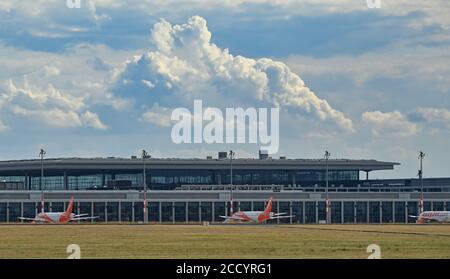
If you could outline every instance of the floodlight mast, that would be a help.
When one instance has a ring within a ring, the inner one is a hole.
[[[331,155],[326,149],[325,153],[326,167],[326,190],[326,220],[327,224],[331,223],[330,213],[330,208],[329,193],[328,189],[329,185],[329,166],[328,161]]]
[[[150,157],[147,151],[146,150],[142,150],[143,170],[143,183],[144,191],[143,196],[144,194],[143,201],[143,222],[146,223],[148,222],[148,211],[147,192],[146,172],[146,159]]]
[[[41,174],[39,186],[41,193],[41,212],[44,212],[44,189],[43,185],[44,173],[44,158],[46,154],[46,152],[42,147],[39,154],[41,162]]]
[[[232,166],[234,155],[236,154],[231,150],[229,151],[230,163],[230,216],[232,216],[234,212],[233,199],[233,164]]]
[[[425,156],[425,154],[423,151],[419,151],[419,155],[418,159],[420,160],[420,168],[418,172],[420,182],[421,190],[419,206],[419,213],[422,213],[424,210],[424,204],[423,179],[423,160]]]

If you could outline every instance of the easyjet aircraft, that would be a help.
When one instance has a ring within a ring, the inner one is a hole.
[[[415,223],[421,224],[429,222],[436,222],[443,223],[450,222],[450,211],[424,211],[418,216],[414,216],[410,215],[410,217],[417,219]]]
[[[19,217],[18,220],[31,221],[34,223],[67,223],[71,221],[86,220],[94,219],[99,217],[85,217],[89,214],[82,214],[76,215],[72,213],[73,209],[73,197],[71,197],[69,204],[65,212],[50,212],[46,213],[43,206],[41,206],[41,213],[37,214],[35,218],[29,218]]]
[[[272,198],[270,198],[266,207],[264,211],[239,211],[234,213],[230,216],[219,216],[225,219],[224,223],[225,222],[230,222],[234,221],[241,222],[245,222],[262,223],[265,221],[273,219],[289,218],[294,216],[290,216],[284,215],[288,213],[272,213]]]

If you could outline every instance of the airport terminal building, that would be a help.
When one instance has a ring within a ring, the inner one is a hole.
[[[372,160],[320,159],[289,159],[282,157],[275,159],[260,154],[259,159],[229,159],[222,151],[217,158],[195,159],[171,159],[149,158],[144,160],[133,156],[129,159],[119,158],[74,158],[4,161],[0,162],[0,222],[17,222],[20,216],[31,218],[41,209],[41,192],[45,198],[45,212],[63,211],[71,195],[76,200],[74,213],[100,216],[95,222],[144,222],[144,189],[147,189],[148,221],[157,223],[192,222],[222,222],[221,215],[229,215],[231,197],[233,201],[234,211],[262,210],[270,196],[274,201],[273,212],[287,212],[295,217],[273,221],[291,223],[320,223],[326,220],[326,181],[328,185],[332,223],[400,223],[415,222],[407,215],[417,215],[422,182],[418,179],[370,179],[370,172],[381,170],[393,170],[397,163]],[[450,210],[450,178],[423,179],[424,210]]]

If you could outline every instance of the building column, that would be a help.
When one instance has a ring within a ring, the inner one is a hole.
[[[175,223],[175,204],[172,200],[172,223]]]
[[[391,204],[392,216],[392,222],[395,223],[396,223],[396,219],[395,212],[396,208],[395,206],[395,202],[391,202],[392,206]]]
[[[291,221],[293,221],[292,212],[292,201],[290,201],[289,204],[289,215],[292,216],[288,219],[290,219],[290,224],[294,223]],[[253,201],[252,204],[253,206]]]
[[[315,223],[318,224],[318,203],[316,200],[315,205]]]
[[[162,202],[160,202],[158,203],[159,209],[159,223],[162,223]]]
[[[344,203],[345,202],[341,201],[341,224],[345,223],[344,222]]]
[[[212,203],[212,208],[211,206],[212,214],[212,221],[214,224],[215,220],[215,203],[214,201],[210,202]],[[253,201],[252,203],[252,208],[253,206]]]
[[[24,204],[25,203],[21,202],[21,215],[19,216],[24,216]],[[23,220],[21,220],[21,223],[23,223]]]
[[[122,222],[121,209],[122,202],[120,200],[118,203],[118,221],[121,223]]]
[[[188,203],[186,200],[185,205],[185,223],[189,222],[188,215]]]
[[[280,202],[277,202],[277,213],[279,213],[279,208]],[[275,219],[277,220],[277,224],[281,223],[280,222],[280,218]]]
[[[201,224],[202,220],[202,204],[201,202],[197,203],[199,204],[199,208],[198,215],[199,213],[198,219]]]
[[[134,203],[133,201],[131,205],[132,216],[132,220],[131,220],[133,224],[135,221],[135,214]]]
[[[367,201],[366,204],[366,210],[367,210],[366,214],[367,222],[365,223],[370,223],[370,208],[369,203],[371,202]]]
[[[91,216],[94,216],[94,202],[91,202]],[[94,223],[94,219],[92,217],[91,222],[92,223]]]
[[[305,205],[306,201],[305,199],[302,203],[302,224],[305,224],[305,215],[306,217],[305,212]]]
[[[105,218],[105,223],[108,223],[108,202],[104,202],[104,206]]]
[[[11,203],[7,202],[6,205],[6,222],[9,223],[9,210],[10,212],[9,208],[9,204]]]

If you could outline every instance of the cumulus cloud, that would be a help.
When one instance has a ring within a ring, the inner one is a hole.
[[[88,106],[85,102],[84,98],[71,95],[63,92],[57,89],[50,83],[46,88],[42,88],[29,84],[27,79],[25,78],[23,86],[16,85],[11,79],[7,81],[4,87],[5,93],[0,94],[0,107],[4,113],[6,111],[15,115],[24,117],[30,119],[38,120],[50,126],[61,128],[86,127],[91,127],[95,129],[104,130],[108,127],[100,121],[98,115],[88,110]]]
[[[116,71],[114,84],[111,90],[115,93],[129,96],[143,99],[151,104],[158,102],[164,106],[182,105],[191,104],[194,99],[203,99],[207,106],[228,107],[247,105],[251,106],[270,107],[276,106],[312,120],[332,123],[341,130],[349,132],[353,131],[353,122],[341,112],[335,109],[325,100],[320,98],[306,86],[303,80],[289,69],[284,63],[267,58],[255,59],[231,55],[227,49],[222,49],[211,42],[211,34],[208,30],[206,20],[198,16],[189,18],[188,23],[172,26],[168,21],[162,20],[154,25],[151,37],[156,50],[135,57],[127,62],[123,68]]]
[[[364,112],[362,115],[362,119],[365,123],[371,127],[371,130],[374,136],[391,136],[404,137],[411,136],[417,134],[418,128],[416,124],[409,121],[402,113],[398,111],[388,112],[374,111],[369,112]]]
[[[450,129],[450,110],[442,108],[419,107],[413,112],[408,115],[408,118],[412,121],[422,123],[424,122],[431,125],[435,128],[439,128]]]
[[[168,108],[159,106],[159,104],[155,103],[152,108],[146,112],[142,114],[141,120],[145,122],[152,123],[158,126],[163,127],[167,127],[171,126],[171,115],[172,111]]]

